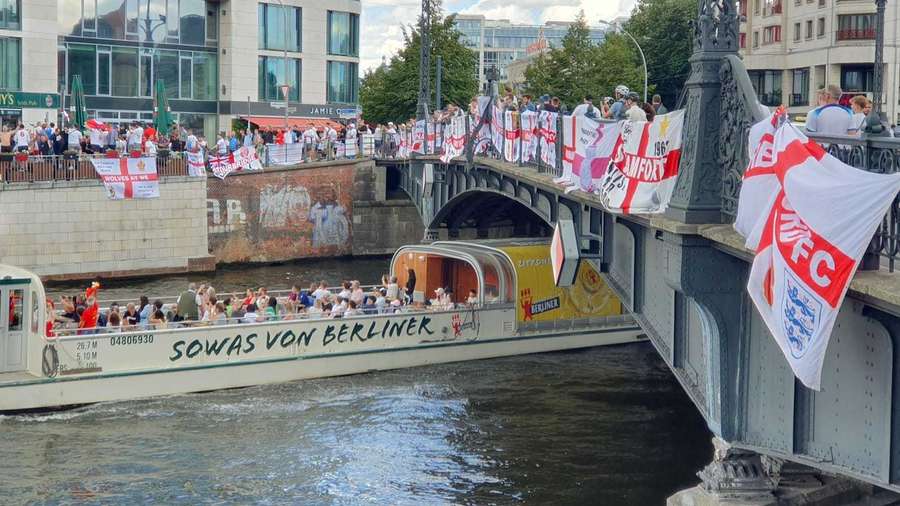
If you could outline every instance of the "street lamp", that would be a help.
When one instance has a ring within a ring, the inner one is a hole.
[[[599,20],[599,24],[605,25],[624,34],[634,43],[638,50],[641,57],[644,70],[644,78],[643,101],[647,103],[648,83],[648,72],[646,60],[642,48],[633,36],[628,32],[618,23],[611,23],[603,20]]]
[[[875,0],[876,9],[875,32],[875,49],[873,71],[873,109],[867,118],[866,125],[866,132],[873,134],[880,134],[884,135],[885,129],[882,124],[882,107],[883,79],[883,56],[884,36],[885,14],[886,0]]]

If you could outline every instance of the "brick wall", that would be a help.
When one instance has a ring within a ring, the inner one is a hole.
[[[93,277],[97,275],[106,277],[206,270],[214,268],[214,260],[209,256],[206,220],[206,179],[182,177],[162,178],[159,199],[114,201],[107,198],[102,185],[97,181],[66,181],[0,186],[0,262],[27,268],[46,278],[56,279]]]

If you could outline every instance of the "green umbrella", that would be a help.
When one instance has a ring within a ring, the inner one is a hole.
[[[155,97],[154,102],[155,106],[154,115],[154,127],[158,135],[168,135],[169,129],[172,122],[171,112],[168,104],[164,82],[158,79],[156,82]]]
[[[72,96],[72,106],[73,114],[71,118],[71,123],[80,130],[84,130],[87,119],[87,114],[85,96],[80,75],[73,75],[72,80],[71,94]]]

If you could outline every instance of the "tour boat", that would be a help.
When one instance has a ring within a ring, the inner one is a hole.
[[[426,365],[624,343],[642,339],[641,331],[605,284],[591,262],[583,259],[571,287],[557,288],[551,270],[549,245],[545,242],[507,240],[503,243],[458,241],[404,246],[394,254],[390,270],[404,287],[411,269],[417,277],[412,303],[396,313],[356,315],[342,318],[300,319],[217,325],[197,323],[191,326],[106,333],[101,328],[90,334],[45,336],[47,312],[44,287],[39,277],[23,269],[0,265],[0,412],[34,411],[101,402],[180,394]],[[424,306],[438,288],[449,288],[455,294],[453,304]],[[474,299],[466,303],[470,290],[474,290]]]

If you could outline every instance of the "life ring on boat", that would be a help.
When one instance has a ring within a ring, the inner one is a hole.
[[[57,375],[59,366],[58,353],[53,344],[48,344],[43,348],[42,357],[42,371],[45,376],[51,378]]]

